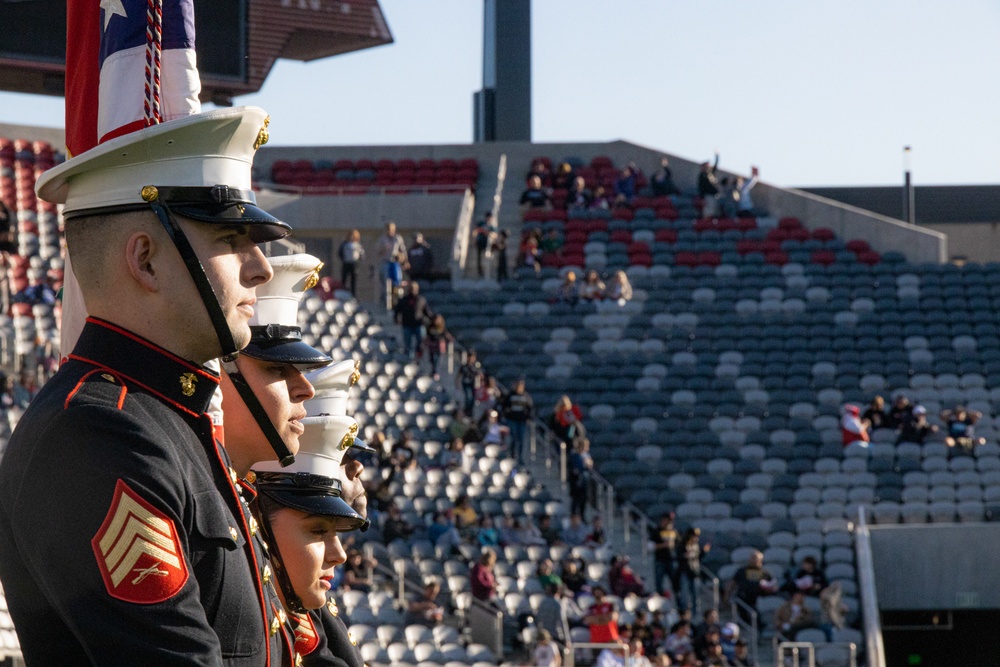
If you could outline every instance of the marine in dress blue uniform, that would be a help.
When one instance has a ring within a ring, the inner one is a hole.
[[[0,577],[27,665],[218,665],[247,666],[278,665],[282,647],[268,634],[278,615],[266,572],[241,487],[206,411],[220,380],[215,371],[187,360],[114,322],[91,317],[67,361],[41,391],[19,422],[0,465]],[[266,116],[259,108],[217,110],[162,124],[107,142],[47,172],[37,183],[40,198],[63,204],[68,226],[78,218],[129,211],[152,211],[179,252],[201,296],[223,355],[235,354],[234,333],[178,217],[192,225],[221,223],[248,232],[255,243],[287,235],[288,226],[256,207],[249,176],[253,153],[266,138]]]

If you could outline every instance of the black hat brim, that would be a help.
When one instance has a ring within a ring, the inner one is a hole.
[[[254,244],[278,240],[287,236],[291,231],[291,227],[252,203],[245,203],[218,205],[171,203],[170,210],[174,213],[200,222],[231,225],[245,225]]]
[[[332,358],[300,340],[279,340],[269,341],[252,339],[250,343],[242,350],[241,354],[257,360],[287,364],[291,364],[304,371],[322,367],[332,363]]]
[[[281,506],[301,511],[313,515],[341,518],[352,521],[357,524],[344,530],[354,530],[358,528],[364,523],[365,519],[340,497],[326,493],[319,493],[312,491],[279,489],[271,488],[259,488],[259,491]]]

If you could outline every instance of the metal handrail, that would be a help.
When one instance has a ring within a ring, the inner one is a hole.
[[[859,520],[855,530],[855,547],[859,587],[867,653],[866,661],[869,667],[884,667],[886,663],[880,616],[875,583],[874,558],[872,553],[870,532],[866,519],[865,509],[862,505],[859,509]]]
[[[585,649],[598,648],[603,649],[608,648],[624,651],[625,664],[628,664],[628,659],[630,655],[630,650],[628,644],[618,643],[582,642],[573,643],[569,638],[567,641],[567,660],[565,663],[566,667],[575,667],[575,653],[576,649]]]
[[[783,641],[778,641],[779,634],[775,636],[775,664],[783,666],[789,664],[785,662],[785,651],[789,651],[790,667],[800,667],[800,652],[805,650],[808,658],[807,667],[815,667],[815,660],[816,646],[813,642]],[[832,646],[847,646],[849,653],[848,667],[857,667],[857,645],[852,642],[829,642],[821,645],[825,647]]]
[[[747,642],[750,646],[752,658],[756,662],[757,658],[759,635],[759,627],[758,614],[757,610],[733,595],[730,600],[731,604],[731,611],[733,618],[741,628],[745,628],[749,630],[751,640]],[[749,625],[745,622],[739,612],[740,609],[746,610],[750,618]]]

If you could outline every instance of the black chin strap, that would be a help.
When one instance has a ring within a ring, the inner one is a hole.
[[[238,371],[234,362],[225,362],[224,367],[229,378],[274,451],[281,466],[286,467],[294,463],[295,458],[281,437],[270,418],[249,385]]]
[[[270,517],[272,512],[281,507],[275,503],[264,493],[258,493],[257,502],[259,513],[259,525],[266,541],[269,546],[268,550],[275,577],[283,595],[285,604],[289,611],[297,613],[308,613],[299,597],[295,592],[282,560],[278,541],[274,537],[270,524]]]
[[[230,361],[236,358],[239,353],[230,328],[221,307],[217,296],[207,276],[201,263],[186,236],[170,212],[168,208],[157,201],[148,202],[177,249],[197,289],[215,330],[221,349],[222,361]]]

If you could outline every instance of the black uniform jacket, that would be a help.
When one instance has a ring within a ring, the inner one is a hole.
[[[302,667],[363,667],[364,663],[356,643],[350,636],[334,601],[330,600],[325,607],[302,614],[293,614],[290,619],[294,625],[296,649],[301,657]]]
[[[219,377],[115,325],[90,318],[71,357],[41,391],[20,420],[0,463],[0,576],[27,666],[138,665],[143,667],[192,665],[277,666],[291,661],[284,630],[277,632],[277,605],[273,587],[263,580],[268,567],[227,456],[214,437],[211,418],[205,413]]]

